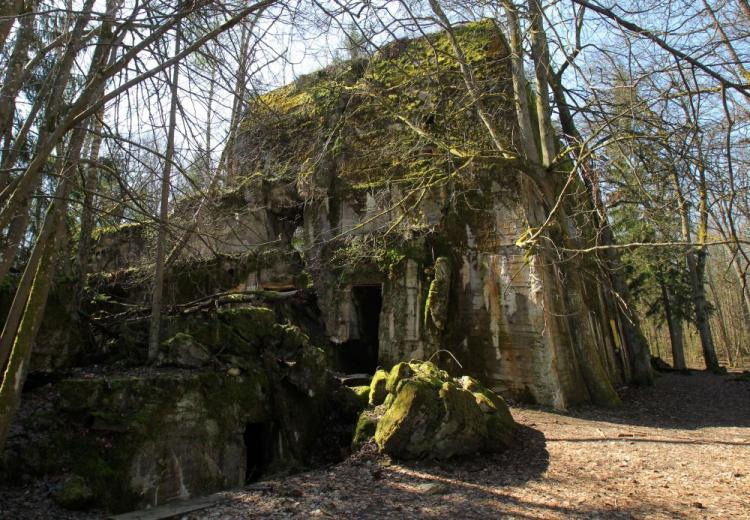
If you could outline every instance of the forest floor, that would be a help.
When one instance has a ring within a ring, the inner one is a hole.
[[[377,454],[372,445],[333,466],[283,478],[263,480],[241,490],[223,493],[213,507],[178,517],[187,520],[207,520],[251,518],[501,518],[750,518],[750,381],[740,381],[735,373],[723,377],[694,371],[688,375],[673,373],[661,374],[654,387],[623,389],[623,406],[613,411],[586,405],[564,413],[538,408],[515,406],[511,410],[519,426],[514,447],[500,454],[443,462],[399,463]],[[49,516],[37,516],[44,501],[29,496],[31,516],[25,516],[20,501],[11,509],[9,518],[61,518],[63,512],[48,510]],[[0,489],[0,499],[8,507],[21,497]],[[96,516],[66,513],[64,518],[92,518]]]
[[[280,518],[453,518],[457,519],[514,517],[521,518],[750,518],[750,381],[737,381],[736,375],[719,376],[694,371],[689,375],[670,373],[660,375],[654,387],[624,389],[622,408],[611,410],[583,406],[563,414],[541,409],[513,407],[512,412],[519,425],[516,446],[500,454],[446,462],[396,463],[367,449],[330,468],[255,484],[251,489],[227,493],[225,502],[187,517],[192,520],[229,519],[257,517]]]

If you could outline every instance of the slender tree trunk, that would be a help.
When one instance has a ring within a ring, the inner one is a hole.
[[[89,153],[89,162],[87,166],[83,186],[83,197],[79,238],[77,253],[77,265],[78,291],[82,290],[85,286],[92,241],[92,233],[94,225],[94,217],[95,195],[98,183],[98,170],[95,164],[98,160],[102,138],[101,133],[104,115],[102,111],[94,118],[93,131]]]
[[[25,10],[26,15],[21,20],[13,50],[8,62],[6,71],[0,91],[0,138],[3,144],[3,148],[1,156],[3,159],[7,156],[9,147],[12,141],[13,117],[15,110],[15,101],[24,79],[22,72],[28,58],[28,50],[33,40],[35,16],[32,14],[37,4],[37,0],[31,0]],[[0,173],[0,190],[4,189],[10,181],[10,172],[4,168]]]
[[[550,67],[547,36],[545,32],[542,8],[538,0],[528,0],[528,5],[531,23],[530,34],[532,60],[534,64],[536,90],[535,94],[537,115],[539,122],[540,145],[543,165],[549,169],[555,158],[554,129],[552,125],[551,112],[549,101],[549,83]]]
[[[524,68],[524,58],[523,41],[516,7],[511,0],[503,0],[503,5],[507,15],[510,37],[511,65],[511,71],[514,95],[515,110],[519,126],[521,146],[524,155],[528,161],[538,162],[538,154],[528,101],[528,85]]]
[[[717,356],[710,323],[708,305],[705,286],[705,272],[706,254],[703,248],[697,254],[688,256],[693,258],[694,267],[692,269],[695,274],[691,274],[691,282],[693,286],[696,319],[696,323],[700,336],[703,353],[707,369],[717,373],[721,370]]]
[[[0,52],[4,49],[7,38],[16,20],[17,16],[24,12],[24,4],[23,0],[3,0],[0,3]]]
[[[433,12],[437,17],[441,25],[446,32],[461,72],[464,83],[478,114],[496,149],[504,155],[509,152],[502,144],[497,127],[485,107],[481,92],[477,85],[472,71],[461,47],[455,35],[452,24],[443,11],[438,0],[429,0],[430,6]]]
[[[0,452],[4,448],[11,422],[20,403],[21,393],[28,369],[32,346],[42,320],[49,290],[54,276],[54,259],[58,251],[57,242],[64,229],[64,220],[71,183],[71,178],[78,166],[85,132],[82,127],[73,132],[65,159],[65,167],[61,172],[60,180],[53,199],[48,208],[36,242],[17,290],[0,339],[0,366],[5,368],[3,380],[0,389]],[[6,358],[9,364],[5,367]]]
[[[669,331],[672,354],[673,362],[673,368],[677,370],[685,370],[686,366],[684,352],[684,344],[682,324],[682,320],[673,314],[671,303],[671,296],[665,283],[660,277],[659,281],[662,297],[662,302]]]
[[[29,197],[24,205],[18,212],[11,223],[7,234],[5,237],[5,248],[0,251],[0,282],[5,279],[14,263],[19,248],[26,234],[31,203],[31,197]]]
[[[738,3],[743,14],[746,19],[745,22],[749,24],[750,24],[750,2],[747,1],[749,0],[737,0],[737,4]]]
[[[42,257],[37,270],[34,276],[34,280],[18,331],[14,336],[13,349],[0,388],[0,452],[2,452],[10,430],[10,426],[21,401],[21,393],[28,369],[31,356],[31,347],[41,324],[54,271],[55,245],[54,237],[59,233],[51,233],[49,239],[40,245],[43,249]],[[60,228],[60,219],[56,219],[57,228]]]
[[[704,282],[705,248],[701,247],[697,253],[692,247],[686,252],[686,257],[695,315],[695,324],[699,333],[706,369],[717,373],[720,369],[716,354],[710,327]],[[673,185],[678,201],[678,211],[681,223],[681,230],[683,238],[689,244],[692,239],[690,217],[687,202],[684,197],[677,170],[673,168],[671,172]]]
[[[19,324],[24,318],[27,307],[28,291],[32,290],[32,285],[36,280],[35,276],[44,257],[43,252],[49,239],[48,235],[56,233],[58,228],[53,223],[54,218],[63,218],[55,216],[55,208],[63,208],[56,211],[65,211],[71,183],[71,177],[77,169],[80,159],[81,150],[85,136],[85,127],[75,129],[71,138],[67,153],[63,159],[63,153],[57,163],[62,166],[57,168],[61,179],[46,214],[35,245],[15,293],[14,299],[5,321],[0,339],[0,368],[4,366],[5,362],[11,354],[14,338],[17,334]]]
[[[10,201],[0,210],[0,214],[8,219],[0,217],[0,230],[9,225],[12,220],[21,219],[18,226],[25,228],[25,209],[28,205],[31,192],[41,180],[39,176],[46,161],[59,139],[52,139],[53,135],[60,132],[59,122],[66,105],[64,93],[71,76],[75,58],[83,44],[83,33],[90,18],[94,0],[86,0],[82,11],[78,16],[67,47],[55,65],[55,71],[50,80],[42,89],[45,95],[49,92],[48,100],[45,106],[44,119],[41,123],[37,142],[42,144],[35,149],[34,158],[19,179],[2,187],[4,195],[14,190],[14,184],[25,183],[23,196],[19,195],[14,202]],[[32,110],[15,141],[12,150],[7,150],[3,157],[3,172],[13,167],[26,140],[26,133],[31,127],[32,121],[41,105],[42,97],[38,97]],[[9,234],[2,246],[2,269],[8,269],[12,264],[23,236]],[[16,97],[17,88],[15,93],[5,92],[6,96]],[[93,66],[90,74],[95,74],[97,70]],[[12,118],[12,110],[8,116]]]
[[[0,388],[0,453],[4,448],[11,424],[20,404],[22,390],[28,370],[33,343],[41,323],[46,305],[47,298],[54,274],[56,248],[54,239],[59,235],[63,220],[59,217],[62,209],[55,209],[64,205],[61,201],[54,204],[48,211],[52,216],[50,224],[56,228],[44,238],[46,239],[36,246],[42,250],[40,260],[34,275],[23,314],[23,318],[14,337],[13,347]]]
[[[238,58],[238,65],[234,90],[234,96],[230,121],[230,133],[224,153],[228,151],[226,173],[226,182],[230,184],[233,183],[237,174],[237,170],[234,159],[236,154],[234,148],[236,135],[235,130],[239,126],[239,122],[244,112],[247,85],[248,63],[248,53],[250,37],[250,31],[245,23],[241,27],[240,44],[240,54]]]
[[[733,255],[732,265],[740,287],[744,304],[743,309],[743,314],[746,320],[746,329],[750,332],[750,286],[748,286],[749,281],[747,278],[747,271],[740,263],[739,255]]]
[[[736,366],[736,360],[732,353],[730,336],[729,335],[725,318],[724,307],[720,298],[717,292],[712,272],[709,268],[708,272],[707,281],[712,293],[715,308],[716,308],[718,320],[719,330],[729,366]]]
[[[165,154],[165,162],[161,186],[161,197],[159,213],[159,224],[156,249],[155,270],[152,297],[152,311],[150,324],[148,356],[149,360],[156,360],[160,343],[160,327],[162,308],[167,230],[168,207],[171,173],[174,156],[176,120],[177,116],[179,67],[176,63],[172,71],[172,77],[170,83],[171,100],[170,107],[167,146]],[[178,29],[175,44],[175,54],[179,54],[180,42],[179,27]]]

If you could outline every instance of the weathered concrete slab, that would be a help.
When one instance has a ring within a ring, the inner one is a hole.
[[[185,514],[205,509],[226,498],[224,494],[219,493],[213,495],[176,502],[149,509],[126,513],[109,517],[109,520],[163,520],[175,518]]]

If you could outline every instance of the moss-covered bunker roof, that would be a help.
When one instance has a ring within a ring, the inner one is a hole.
[[[327,183],[316,178],[333,173],[351,188],[370,188],[393,182],[423,182],[446,176],[454,172],[491,167],[496,154],[478,117],[446,34],[441,32],[416,39],[395,41],[383,47],[372,58],[342,62],[303,77],[291,84],[255,98],[241,127],[237,149],[243,176],[261,173],[265,179],[311,181],[319,186]],[[482,93],[484,105],[510,142],[513,127],[512,90],[508,47],[493,20],[485,20],[456,27],[456,36]]]

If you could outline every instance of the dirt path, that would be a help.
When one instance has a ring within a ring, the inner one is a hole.
[[[250,490],[228,493],[226,502],[192,515],[189,519],[282,518],[498,518],[502,516],[525,518],[750,518],[750,383],[695,372],[689,376],[674,374],[662,375],[654,388],[626,390],[624,407],[611,412],[587,406],[565,415],[540,410],[514,407],[513,414],[522,427],[518,433],[518,448],[496,456],[472,458],[461,462],[398,464],[373,454],[363,453],[331,468],[256,484]]]
[[[585,406],[565,414],[514,406],[513,415],[520,424],[515,447],[502,454],[438,463],[396,463],[376,454],[373,446],[332,467],[280,479],[265,480],[240,491],[224,493],[222,501],[206,510],[179,517],[186,520],[228,520],[250,518],[367,518],[378,519],[447,518],[452,519],[485,518],[750,518],[750,382],[733,381],[733,377],[695,373],[691,375],[663,374],[654,387],[629,389],[624,392],[624,406],[614,411]],[[45,497],[47,488],[41,483],[31,488],[0,491],[0,518],[19,519],[31,518],[90,519],[101,515],[63,512]]]

